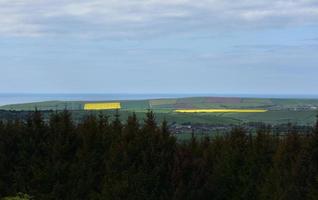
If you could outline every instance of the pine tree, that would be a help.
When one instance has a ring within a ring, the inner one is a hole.
[[[17,163],[15,168],[16,174],[14,182],[17,183],[16,188],[17,192],[22,192],[30,194],[43,194],[47,192],[47,171],[46,167],[48,154],[48,135],[47,128],[44,122],[41,112],[37,111],[31,113],[27,120],[26,124],[23,129],[21,133],[19,133],[19,147],[21,151],[19,154],[19,162]]]
[[[91,115],[84,119],[78,126],[79,146],[77,151],[76,158],[72,168],[72,179],[77,180],[74,185],[75,192],[77,190],[76,196],[73,196],[74,199],[98,199],[101,192],[102,177],[104,176],[103,169],[104,171],[104,155],[106,150],[106,146],[104,142],[104,132],[100,129],[101,123],[95,116]]]
[[[150,132],[148,133],[157,131],[157,125],[154,113],[152,110],[148,110],[148,112],[146,114],[146,119],[144,120],[144,124],[143,129],[145,133]]]
[[[8,164],[10,161],[7,154],[6,153],[7,146],[6,144],[8,141],[8,136],[5,130],[5,126],[3,122],[1,120],[0,123],[0,198],[6,195],[8,195],[9,191],[9,184],[8,186],[10,176],[8,176],[8,172],[9,174],[10,172],[8,168]]]
[[[74,161],[78,146],[79,146],[79,141],[75,130],[75,126],[72,120],[71,115],[66,109],[60,113],[54,114],[50,117],[49,125],[51,154],[50,152],[50,164],[51,164],[49,169],[50,175],[49,175],[51,183],[51,197],[57,199],[72,199],[73,188],[73,184],[71,178],[71,167]]]
[[[132,115],[128,117],[126,124],[124,128],[124,133],[125,139],[129,141],[134,139],[138,133],[139,129],[139,123],[135,113],[132,114]]]
[[[120,115],[118,110],[116,110],[115,117],[115,119],[113,120],[111,125],[113,134],[115,134],[114,138],[118,137],[119,138],[122,132],[122,130],[123,126],[121,121],[120,119]]]
[[[317,199],[318,197],[318,114],[317,117],[316,122],[313,128],[313,132],[312,137],[309,138],[309,147],[308,151],[311,153],[310,158],[310,165],[309,176],[312,178],[310,182],[311,185],[309,189],[310,191],[308,195],[309,197],[309,199]]]
[[[168,121],[167,123],[166,119],[164,119],[161,125],[161,133],[165,136],[170,136],[170,130],[169,132]]]

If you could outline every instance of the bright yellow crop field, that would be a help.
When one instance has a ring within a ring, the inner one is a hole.
[[[84,110],[106,110],[119,109],[121,108],[121,104],[118,102],[110,102],[108,103],[86,103],[84,106]]]
[[[263,113],[268,111],[269,110],[257,109],[184,109],[180,110],[175,110],[175,112],[186,113]]]

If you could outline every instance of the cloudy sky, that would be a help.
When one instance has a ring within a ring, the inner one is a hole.
[[[318,0],[161,0],[0,0],[0,92],[5,93],[19,92],[46,93],[200,93],[228,94],[318,94]]]

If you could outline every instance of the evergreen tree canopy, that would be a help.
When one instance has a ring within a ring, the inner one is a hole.
[[[296,199],[318,199],[318,140],[317,127],[312,128],[312,134],[300,134],[291,125],[287,135],[274,135],[269,127],[265,125],[260,126],[255,136],[243,128],[237,127],[227,134],[210,138],[198,139],[194,133],[191,140],[182,142],[177,140],[169,130],[168,122],[157,123],[153,112],[148,110],[144,123],[140,124],[134,112],[125,122],[121,121],[117,111],[113,120],[109,120],[108,116],[101,115],[97,116],[89,115],[77,123],[73,121],[70,113],[66,110],[61,112],[53,113],[48,120],[44,120],[41,112],[35,111],[26,121],[10,120],[0,123],[0,199],[24,199],[59,200],[90,199],[94,200],[113,199],[181,200],[204,199],[228,200],[237,199],[279,199],[283,200]]]

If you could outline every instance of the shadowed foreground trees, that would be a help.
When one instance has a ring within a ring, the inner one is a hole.
[[[64,199],[70,200],[79,199],[105,200],[112,199],[156,199],[160,200],[171,199],[214,199],[219,200],[238,199],[318,199],[318,122],[310,135],[301,135],[292,130],[287,136],[281,137],[272,134],[268,128],[261,128],[255,136],[249,135],[243,128],[235,128],[227,135],[198,141],[194,138],[187,142],[177,143],[175,138],[170,135],[166,122],[158,126],[152,112],[148,112],[143,123],[141,125],[134,114],[122,123],[117,115],[112,122],[105,116],[88,116],[79,123],[74,124],[68,111],[52,114],[48,121],[44,121],[40,112],[35,112],[25,121],[14,121],[0,122],[0,197],[13,196],[24,193],[29,195],[24,197],[43,200]]]

